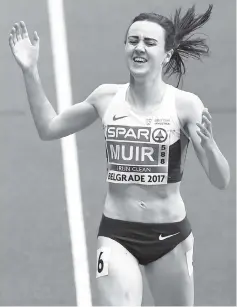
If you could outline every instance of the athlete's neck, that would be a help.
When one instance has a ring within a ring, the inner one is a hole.
[[[136,80],[131,76],[130,79],[130,83],[127,95],[127,99],[131,106],[138,110],[143,110],[145,111],[153,108],[159,105],[162,101],[165,91],[166,87],[166,83],[162,80],[162,78],[154,80],[144,82],[144,81],[140,82]]]

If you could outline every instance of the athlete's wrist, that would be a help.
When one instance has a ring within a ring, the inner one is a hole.
[[[22,72],[25,77],[33,77],[38,76],[38,69],[37,65],[35,65],[26,69],[22,69]]]
[[[206,142],[205,146],[203,146],[204,149],[207,154],[210,153],[210,154],[216,152],[218,149],[218,147],[214,139],[213,138],[211,139],[207,142]]]

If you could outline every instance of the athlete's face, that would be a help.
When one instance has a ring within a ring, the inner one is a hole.
[[[134,78],[138,77],[144,77],[150,75],[156,76],[162,72],[162,67],[169,57],[169,55],[165,50],[165,30],[159,25],[153,22],[147,21],[137,21],[131,25],[128,31],[125,47],[125,53],[127,65],[130,71]]]

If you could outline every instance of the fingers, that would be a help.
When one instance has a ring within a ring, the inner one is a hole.
[[[9,36],[9,44],[12,50],[13,50],[15,43],[14,45],[13,36],[11,33]]]
[[[9,39],[9,43],[11,47],[15,47],[13,46],[19,41],[23,39],[28,38],[28,32],[25,24],[22,20],[20,23],[15,23],[10,33]]]
[[[204,108],[203,112],[202,113],[203,117],[204,115],[210,122],[212,119],[212,117],[208,110],[208,108]]]
[[[10,33],[9,40],[10,47],[13,48],[17,42],[17,41],[21,39],[21,33],[20,35],[19,25],[16,23],[13,27]]]
[[[202,123],[207,130],[212,134],[212,117],[208,110],[208,108],[204,108],[203,112],[202,113]]]
[[[199,127],[201,133],[205,136],[210,137],[210,133],[206,127],[202,124],[198,123],[195,124]]]
[[[202,131],[198,130],[196,131],[197,133],[200,137],[202,139],[206,141],[210,138],[209,137],[205,135]]]
[[[14,26],[15,30],[16,36],[17,41],[21,40],[22,38],[19,25],[17,22]]]
[[[202,112],[202,118],[201,123],[196,123],[196,124],[199,129],[196,131],[199,136],[201,139],[201,143],[203,147],[208,145],[204,145],[206,144],[212,144],[213,140],[212,127],[212,121],[211,123],[212,117],[207,108],[204,108]]]
[[[209,131],[211,127],[211,122],[204,114],[202,117],[202,123]]]
[[[33,44],[35,47],[38,43],[39,45],[39,37],[36,31],[35,30],[33,40]]]
[[[25,24],[24,21],[21,21],[20,24],[22,34],[22,38],[28,38],[28,32]]]
[[[13,45],[15,45],[17,41],[16,34],[16,29],[13,27],[10,33],[11,40]]]

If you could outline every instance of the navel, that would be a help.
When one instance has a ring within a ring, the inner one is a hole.
[[[139,207],[146,208],[146,204],[142,201],[140,201],[139,205],[141,206]]]

